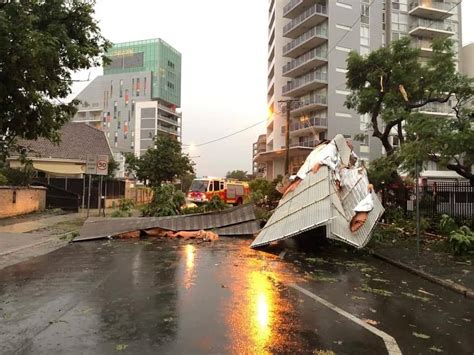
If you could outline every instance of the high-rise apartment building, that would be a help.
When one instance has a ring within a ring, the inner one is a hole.
[[[253,160],[257,169],[264,170],[267,178],[272,179],[280,174],[284,175],[286,123],[285,105],[279,102],[290,98],[298,101],[292,104],[290,124],[290,172],[295,173],[308,154],[319,141],[332,138],[339,133],[350,139],[362,134],[365,138],[362,142],[354,141],[354,149],[361,159],[367,161],[380,156],[383,152],[380,142],[371,136],[369,118],[347,109],[344,104],[349,93],[346,87],[346,61],[348,53],[354,50],[363,55],[404,36],[409,36],[414,46],[421,49],[422,57],[427,58],[431,53],[431,41],[438,36],[449,37],[454,40],[456,51],[461,42],[461,12],[458,1],[422,0],[269,0],[269,40],[267,101],[270,113],[266,128],[266,151],[256,154]],[[446,111],[446,105],[433,105],[426,111],[437,113]]]
[[[86,122],[104,130],[113,152],[117,155],[129,152],[139,156],[154,144],[154,137],[159,134],[169,134],[181,139],[181,121],[182,115],[177,110],[181,105],[181,54],[161,39],[153,39],[116,44],[106,53],[111,61],[104,69],[103,75],[96,78],[76,97],[80,102],[74,121]]]

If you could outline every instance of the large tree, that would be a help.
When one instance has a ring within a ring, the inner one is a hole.
[[[359,113],[368,115],[370,123],[367,129],[373,131],[372,135],[381,141],[387,155],[404,168],[414,167],[414,161],[433,161],[473,181],[474,176],[471,172],[471,166],[474,162],[473,147],[473,121],[471,101],[474,97],[473,82],[457,72],[452,40],[433,40],[431,57],[427,61],[421,62],[420,50],[412,47],[409,38],[393,42],[388,46],[372,52],[367,56],[362,56],[355,52],[351,52],[348,59],[347,87],[352,90],[346,102],[347,108],[354,109]],[[433,103],[450,104],[451,114],[438,113],[436,116],[420,113]],[[392,144],[391,136],[395,136],[400,143],[396,146]]]
[[[126,162],[128,171],[134,173],[139,180],[146,182],[149,186],[156,187],[160,186],[163,182],[170,182],[187,174],[194,174],[193,164],[188,155],[182,153],[181,147],[181,143],[174,138],[168,135],[158,135],[155,139],[155,146],[148,149],[142,157],[137,158],[130,154],[126,155]]]
[[[104,53],[110,44],[101,34],[97,21],[93,18],[95,1],[71,0],[18,0],[9,2],[0,6],[0,155],[5,156],[16,138],[35,139],[42,137],[52,140],[58,140],[57,130],[75,114],[77,102],[65,103],[61,100],[71,94],[72,72],[100,65],[102,61]]]

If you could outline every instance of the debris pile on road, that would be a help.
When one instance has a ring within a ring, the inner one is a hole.
[[[184,215],[165,217],[140,217],[118,218],[104,218],[96,217],[87,219],[79,232],[79,236],[74,239],[74,241],[82,241],[106,238],[110,237],[129,238],[137,238],[143,235],[168,237],[171,238],[200,238],[206,240],[216,240],[220,236],[254,236],[259,230],[259,224],[256,219],[253,204],[248,204],[227,209],[223,211],[189,215]]]
[[[296,175],[287,186],[283,187],[283,196],[272,216],[253,242],[251,247],[255,248],[267,245],[273,242],[296,236],[306,231],[318,228],[325,228],[326,237],[342,241],[358,248],[364,247],[370,239],[374,227],[384,210],[367,177],[367,173],[364,167],[360,166],[356,155],[352,150],[352,144],[341,135],[337,135],[333,140],[318,145],[308,157]]]

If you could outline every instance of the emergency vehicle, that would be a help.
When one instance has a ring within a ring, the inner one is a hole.
[[[231,179],[211,177],[203,177],[194,179],[189,190],[187,197],[189,201],[197,204],[206,202],[211,200],[214,195],[217,195],[224,202],[228,204],[238,205],[242,204],[249,195],[249,187],[248,183]]]

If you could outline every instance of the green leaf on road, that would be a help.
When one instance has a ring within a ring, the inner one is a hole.
[[[430,300],[429,298],[416,295],[410,293],[402,292],[400,292],[404,295],[411,298],[420,300],[424,302],[429,302]]]
[[[382,296],[389,297],[393,295],[393,293],[389,291],[382,289],[372,288],[366,285],[364,285],[359,289],[364,292],[369,292],[375,294],[381,295]]]
[[[117,344],[116,347],[116,351],[124,351],[128,346],[128,344]]]
[[[414,332],[412,333],[415,337],[419,338],[424,339],[429,339],[430,337],[431,336],[421,333]]]

